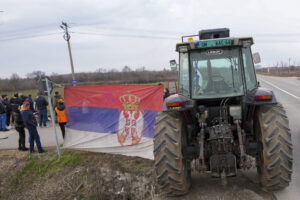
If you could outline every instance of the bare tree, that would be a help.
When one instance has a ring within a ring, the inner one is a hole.
[[[98,73],[106,73],[108,71],[104,68],[99,68],[95,71]]]
[[[112,69],[107,72],[117,72],[119,71],[115,68],[112,68]]]
[[[27,72],[26,77],[30,79],[34,79],[38,80],[40,76],[44,76],[45,74],[46,73],[38,70],[36,71],[32,71],[34,72],[28,73]]]
[[[142,72],[146,71],[146,67],[144,66],[141,67],[136,69],[135,71],[138,72]]]
[[[9,81],[11,86],[12,86],[14,91],[19,90],[20,88],[21,83],[21,79],[18,74],[14,73],[11,75],[10,81]]]
[[[131,72],[133,70],[128,66],[124,66],[122,70],[122,72]]]

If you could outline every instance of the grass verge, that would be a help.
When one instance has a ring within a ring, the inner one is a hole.
[[[60,171],[73,168],[83,162],[83,156],[81,152],[71,151],[65,151],[63,155],[59,159],[56,152],[50,152],[46,154],[42,155],[38,154],[34,154],[30,159],[29,157],[25,167],[17,171],[11,179],[10,188],[17,190],[23,189],[26,185],[33,182],[47,177],[60,172]]]

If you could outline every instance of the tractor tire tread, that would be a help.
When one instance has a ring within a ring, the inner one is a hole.
[[[254,129],[257,130],[258,137],[263,146],[263,150],[259,156],[258,169],[260,180],[261,185],[268,190],[272,191],[282,189],[288,186],[291,180],[293,156],[292,148],[291,131],[290,131],[288,118],[284,109],[282,105],[278,103],[274,105],[264,105],[259,108],[257,112],[257,127]]]
[[[189,190],[190,186],[190,181],[186,173],[187,166],[185,164],[181,149],[182,147],[182,136],[183,132],[182,127],[183,119],[180,114],[171,114],[162,112],[157,116],[156,120],[156,124],[154,130],[154,158],[155,164],[154,164],[156,176],[157,183],[162,193],[168,196],[175,196],[182,195],[186,194]]]

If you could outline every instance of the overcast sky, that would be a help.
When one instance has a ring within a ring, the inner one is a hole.
[[[249,0],[245,1],[239,0],[184,0],[180,1],[172,0],[133,0],[129,1],[119,0],[1,0],[0,9],[0,27],[0,78],[10,77],[12,73],[17,73],[24,78],[27,73],[37,70],[45,71],[48,75],[52,73],[66,74],[71,72],[66,42],[63,38],[63,31],[59,26],[62,20],[70,24],[71,42],[75,72],[92,72],[99,68],[105,68],[109,70],[113,68],[120,69],[127,65],[134,69],[144,66],[148,69],[160,70],[164,68],[169,68],[169,60],[174,59],[179,60],[175,48],[176,43],[180,41],[180,37],[185,34],[197,34],[200,29],[229,27],[233,36],[253,36],[255,43],[253,47],[253,52],[260,52],[264,67],[281,62],[300,64],[300,2],[296,0]]]

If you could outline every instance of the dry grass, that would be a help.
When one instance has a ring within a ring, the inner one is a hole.
[[[140,199],[148,198],[151,194],[151,185],[154,185],[153,174],[153,161],[140,158],[98,153],[86,152],[71,150],[62,150],[62,157],[58,159],[56,152],[51,150],[45,154],[33,154],[30,159],[27,153],[17,151],[0,151],[0,199],[99,199],[121,199],[129,197],[132,199]],[[119,193],[123,187],[124,192]]]

